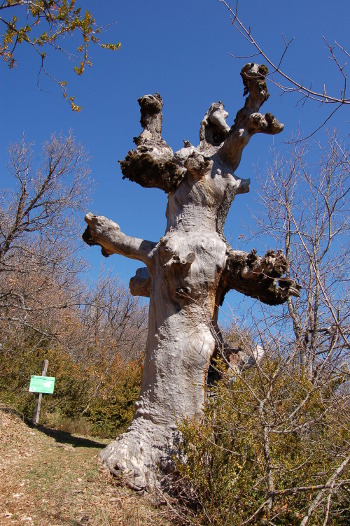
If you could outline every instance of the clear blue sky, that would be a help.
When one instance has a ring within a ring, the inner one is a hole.
[[[255,59],[233,59],[229,54],[248,55],[254,52],[232,27],[228,11],[218,0],[136,0],[132,1],[88,0],[81,3],[93,12],[98,23],[102,25],[113,23],[105,37],[106,41],[121,41],[122,47],[117,54],[97,49],[92,52],[94,65],[80,79],[71,74],[72,66],[52,55],[48,64],[58,77],[68,80],[71,88],[84,110],[79,114],[72,112],[53,83],[42,77],[39,90],[37,86],[38,60],[29,49],[20,49],[17,69],[9,72],[5,64],[1,64],[1,95],[0,188],[9,182],[6,176],[7,145],[18,140],[23,133],[39,147],[54,132],[67,133],[71,128],[75,136],[90,152],[92,176],[97,185],[90,211],[118,221],[124,233],[157,241],[164,234],[166,197],[160,190],[143,189],[134,183],[122,180],[118,163],[133,146],[132,138],[140,133],[138,97],[158,91],[164,99],[163,136],[174,149],[180,149],[183,138],[197,144],[200,121],[212,101],[223,100],[229,115],[228,123],[232,123],[236,113],[244,103],[242,85],[239,73],[245,63]],[[329,92],[338,95],[342,82],[323,40],[323,35],[331,42],[337,41],[350,51],[350,2],[346,0],[296,0],[289,2],[278,0],[239,0],[239,15],[252,30],[264,49],[277,63],[283,50],[282,33],[287,39],[296,38],[284,61],[284,69],[298,80],[322,91],[324,82]],[[227,221],[227,230],[234,248],[241,248],[239,237],[243,223],[249,223],[250,209],[254,209],[256,192],[254,168],[259,162],[263,167],[268,163],[273,142],[283,149],[283,141],[299,128],[307,134],[319,125],[330,110],[313,103],[298,105],[296,96],[281,95],[270,85],[271,96],[263,109],[272,113],[285,124],[285,132],[276,138],[255,136],[246,150],[237,174],[243,178],[251,177],[251,193],[236,198]],[[87,256],[97,271],[102,262],[127,282],[138,266],[136,262],[117,256],[105,260],[95,246],[87,251]],[[340,129],[343,136],[349,132],[350,111],[346,108],[339,111],[329,125]],[[324,134],[320,133],[317,138],[323,141]]]

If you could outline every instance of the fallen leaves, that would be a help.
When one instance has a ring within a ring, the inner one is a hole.
[[[153,506],[150,497],[139,495],[124,487],[120,486],[112,476],[99,466],[98,453],[103,445],[92,441],[88,447],[85,441],[72,436],[72,444],[58,441],[37,429],[32,429],[25,424],[19,416],[0,408],[0,445],[1,449],[0,470],[0,524],[6,526],[22,526],[26,524],[36,526],[98,526],[102,524],[106,526],[170,526],[171,522],[164,518],[165,512]]]

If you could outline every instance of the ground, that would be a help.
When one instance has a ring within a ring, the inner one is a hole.
[[[34,428],[27,425],[20,416],[6,408],[0,406],[0,525],[57,526],[127,526],[169,526],[178,522],[174,519],[169,522],[170,510],[164,503],[156,506],[154,499],[147,495],[139,495],[122,486],[99,465],[98,454],[108,441],[78,436],[42,427]]]

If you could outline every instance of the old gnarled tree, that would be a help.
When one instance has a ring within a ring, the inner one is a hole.
[[[291,280],[283,276],[286,270],[286,261],[282,253],[270,251],[263,257],[232,249],[223,235],[225,219],[235,195],[249,192],[249,180],[241,179],[235,175],[244,148],[255,133],[278,134],[284,127],[272,115],[259,113],[259,109],[269,96],[265,80],[267,69],[264,65],[248,64],[241,71],[244,85],[245,105],[238,113],[231,129],[226,122],[227,115],[221,102],[212,104],[201,123],[200,144],[196,147],[187,142],[176,154],[161,137],[163,103],[159,94],[145,96],[140,99],[142,132],[135,140],[136,149],[128,153],[121,165],[124,176],[144,187],[158,187],[168,194],[166,233],[157,243],[124,235],[116,223],[104,217],[87,214],[86,219],[88,226],[83,237],[88,244],[101,246],[103,255],[107,256],[116,253],[141,261],[145,264],[130,281],[130,291],[135,295],[150,297],[148,338],[141,392],[132,424],[126,433],[120,436],[102,452],[102,459],[112,473],[123,473],[131,487],[136,489],[151,488],[157,481],[161,473],[171,468],[171,458],[180,439],[175,422],[182,417],[199,415],[203,405],[209,365],[215,351],[216,342],[215,331],[219,306],[231,288],[271,305],[283,303],[292,294],[298,294],[298,286]]]

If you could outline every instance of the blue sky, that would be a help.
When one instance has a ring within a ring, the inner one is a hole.
[[[47,65],[58,77],[69,81],[71,90],[84,110],[79,114],[72,112],[53,83],[43,77],[37,88],[38,60],[29,49],[19,49],[17,69],[10,71],[1,63],[0,146],[1,187],[10,183],[6,175],[7,147],[10,142],[17,142],[24,131],[29,141],[34,141],[38,148],[54,132],[67,133],[70,129],[91,155],[91,176],[97,184],[90,211],[118,221],[124,233],[157,241],[164,234],[166,197],[160,190],[144,189],[133,183],[122,180],[118,163],[133,146],[132,138],[140,133],[138,97],[159,91],[164,100],[163,136],[175,150],[180,148],[184,138],[197,145],[200,121],[212,101],[222,100],[229,114],[228,123],[232,123],[236,113],[244,103],[242,85],[239,73],[244,64],[252,59],[234,59],[228,54],[249,55],[254,51],[232,27],[228,11],[218,0],[147,0],[122,1],[104,0],[97,2],[89,0],[79,2],[92,11],[99,25],[113,24],[105,35],[106,41],[121,41],[122,49],[115,53],[96,49],[92,50],[93,66],[79,79],[71,73],[73,66],[52,54]],[[279,0],[241,0],[239,4],[240,15],[267,53],[277,62],[283,50],[282,33],[287,40],[296,37],[284,61],[284,69],[298,80],[321,91],[325,83],[330,94],[339,95],[342,79],[331,61],[323,37],[333,44],[334,39],[350,51],[350,2],[346,0],[315,0],[286,2]],[[237,197],[227,220],[227,232],[234,248],[244,248],[239,239],[244,223],[250,222],[250,209],[254,209],[256,196],[255,165],[265,166],[269,162],[271,145],[284,149],[284,143],[299,127],[306,135],[317,127],[330,112],[330,108],[312,103],[300,105],[296,96],[282,95],[271,85],[271,96],[263,109],[272,113],[285,125],[285,132],[277,137],[255,136],[246,150],[237,173],[241,178],[251,177],[251,193]],[[85,251],[93,269],[90,276],[96,276],[101,263],[116,272],[126,283],[134,273],[138,263],[118,256],[104,260],[95,246]],[[344,136],[349,132],[350,113],[346,108],[340,110],[328,125],[339,129]],[[316,138],[323,141],[322,131]]]

